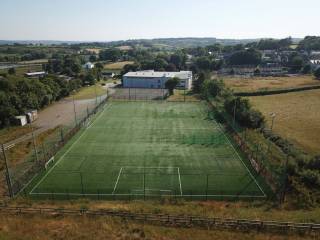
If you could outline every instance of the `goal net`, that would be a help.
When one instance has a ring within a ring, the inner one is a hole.
[[[47,170],[52,164],[53,166],[54,161],[54,157],[50,158],[45,164],[45,169]]]

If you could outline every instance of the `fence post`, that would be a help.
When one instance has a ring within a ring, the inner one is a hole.
[[[81,171],[80,174],[81,186],[82,196],[84,193],[83,181],[83,177]]]
[[[7,161],[7,157],[6,157],[4,144],[2,144],[2,151],[4,159],[5,166],[6,170],[6,178],[8,189],[9,195],[11,199],[13,196],[12,186],[12,182],[11,179],[8,165]]]
[[[47,156],[46,155],[44,144],[42,142],[42,150],[44,159],[43,160],[45,161]]]
[[[64,142],[64,139],[63,128],[60,128],[60,129],[61,142]]]
[[[32,137],[34,150],[36,158],[36,161],[39,162],[39,161],[36,145],[36,140],[34,135],[34,131],[32,126],[31,123],[30,124],[32,131]]]
[[[208,200],[208,182],[209,174],[207,174],[206,177],[206,200]]]

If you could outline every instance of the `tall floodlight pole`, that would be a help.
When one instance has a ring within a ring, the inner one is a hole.
[[[274,120],[276,116],[275,112],[274,114],[273,112],[270,116],[272,117],[271,129],[271,133],[272,132],[274,124]]]
[[[235,128],[236,114],[237,100],[238,99],[235,99],[234,106],[233,120],[233,124]]]
[[[74,113],[75,125],[77,125],[77,122],[76,109],[74,96],[73,94],[73,107]]]
[[[270,115],[272,119],[270,130],[272,134],[274,123],[274,122],[276,115],[275,113],[271,113]],[[269,154],[271,142],[269,138],[268,148],[268,152]]]
[[[96,101],[96,107],[98,102],[97,95],[96,83],[94,87]]]
[[[39,162],[39,161],[36,145],[36,141],[34,133],[34,129],[31,123],[30,122],[30,127],[32,131],[32,137],[34,149],[36,158],[36,161]]]
[[[4,144],[2,144],[2,151],[4,159],[6,171],[6,177],[8,189],[9,195],[11,199],[13,197],[13,193],[12,188],[11,178],[8,165],[7,161],[7,157],[6,157]]]

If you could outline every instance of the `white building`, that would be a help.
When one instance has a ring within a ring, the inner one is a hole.
[[[191,89],[192,85],[192,73],[191,71],[169,72],[156,72],[152,70],[147,71],[129,72],[123,76],[123,87],[128,88],[156,88],[161,89],[165,88],[165,82],[171,78],[176,77],[180,79],[180,81],[177,87],[177,88],[186,89]]]
[[[84,64],[83,67],[83,68],[87,70],[92,69],[94,68],[94,64],[90,62],[88,62]]]
[[[25,76],[29,78],[35,78],[42,77],[46,76],[46,72],[42,71],[38,72],[31,72],[25,73]]]

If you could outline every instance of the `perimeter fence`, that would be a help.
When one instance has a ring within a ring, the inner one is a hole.
[[[256,174],[261,176],[273,194],[272,197],[281,201],[283,200],[285,192],[286,173],[286,164],[291,157],[279,151],[272,151],[271,143],[258,141],[254,136],[249,135],[248,129],[241,127],[234,118],[219,107],[218,103],[212,101],[208,101],[208,104],[214,114],[216,119],[223,125],[227,136],[229,137],[230,141],[238,152],[244,154],[249,161],[248,167],[256,172]]]
[[[109,97],[105,96],[97,98],[94,103],[76,112],[75,104],[68,117],[74,118],[73,124],[68,125],[58,126],[53,129],[47,129],[38,133],[39,129],[32,129],[31,133],[26,134],[23,138],[17,140],[16,142],[8,144],[2,144],[0,152],[0,168],[3,173],[3,177],[1,177],[1,183],[3,183],[0,189],[1,195],[5,197],[13,197],[23,191],[28,184],[32,181],[37,174],[44,170],[48,161],[66,144],[76,134],[87,125],[90,120],[103,108],[104,104],[108,101]],[[64,117],[59,115],[56,117]]]
[[[320,224],[307,222],[305,223],[278,221],[256,220],[244,219],[226,218],[210,217],[179,215],[181,216],[167,214],[145,213],[139,213],[124,211],[106,209],[94,210],[85,209],[45,208],[17,207],[0,206],[0,213],[5,214],[10,214],[21,215],[19,214],[35,215],[33,214],[55,216],[59,215],[68,216],[75,216],[79,217],[83,216],[94,217],[114,217],[129,221],[133,221],[164,226],[190,228],[199,228],[208,230],[219,229],[225,229],[231,231],[254,231],[264,233],[273,233],[284,234],[289,238],[288,234],[308,235],[314,237],[314,239],[318,239],[320,231]]]

